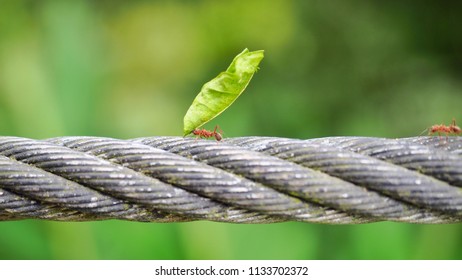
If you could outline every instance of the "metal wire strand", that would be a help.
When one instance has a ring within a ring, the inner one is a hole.
[[[253,150],[269,154],[316,169],[331,175],[378,192],[413,207],[417,210],[424,208],[438,215],[437,213],[452,213],[460,219],[462,204],[462,193],[460,189],[416,172],[408,170],[400,166],[394,165],[376,158],[348,151],[348,144],[344,150],[340,144],[348,140],[355,141],[381,141],[383,149],[388,150],[392,140],[386,139],[356,138],[324,138],[304,141],[298,140],[274,138],[239,138],[230,140],[233,144],[241,145]],[[424,211],[420,217],[424,220],[437,218]],[[416,162],[419,157],[415,157]]]
[[[334,224],[351,224],[384,221],[419,223],[453,223],[462,221],[462,184],[461,137],[451,137],[443,142],[437,137],[424,137],[397,139],[354,137],[334,137],[305,140],[263,137],[228,138],[221,142],[177,137],[152,137],[124,140],[96,137],[63,137],[44,140],[36,140],[17,137],[0,137],[0,220],[42,219],[64,221],[78,221],[116,219],[147,222],[181,222],[199,220],[238,223],[270,223],[288,221]]]

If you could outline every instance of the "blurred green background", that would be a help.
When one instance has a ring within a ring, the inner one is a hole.
[[[453,117],[461,121],[462,87],[460,76],[462,72],[462,2],[452,1],[322,1],[0,1],[0,134],[37,138],[71,135],[94,135],[123,138],[159,135],[181,135],[183,115],[202,85],[227,67],[234,56],[247,47],[251,50],[264,49],[266,57],[246,92],[222,115],[210,123],[210,129],[219,124],[227,137],[261,135],[306,138],[340,135],[356,135],[386,137],[418,136],[426,127],[436,123],[449,123]],[[204,222],[177,224],[148,224],[118,221],[72,223],[37,221],[0,222],[0,259],[462,259],[462,225],[412,225],[386,222],[366,225],[334,226],[294,223],[263,225],[239,225]]]

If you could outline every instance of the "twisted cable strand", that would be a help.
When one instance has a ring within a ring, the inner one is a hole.
[[[181,201],[186,201],[176,210],[169,200],[154,205],[162,207],[167,206],[169,211],[197,216],[198,218],[221,221],[238,222],[244,222],[248,220],[253,223],[283,220],[221,204],[204,196],[197,195],[214,191],[224,196],[233,196],[231,184],[242,186],[242,182],[227,177],[228,181],[224,181],[222,171],[212,169],[206,165],[195,162],[167,152],[144,145],[115,139],[90,137],[64,137],[46,140],[50,142],[62,145],[75,151],[82,152],[135,171],[155,180],[159,180],[166,183],[159,186],[154,185],[139,190],[137,203],[153,203],[160,196],[171,200],[177,198]],[[154,193],[158,196],[146,195],[146,192]]]
[[[261,182],[245,176],[239,177],[232,174],[243,175],[238,170],[217,166],[199,156],[203,153],[208,153],[219,159],[225,159],[231,164],[233,158],[226,151],[234,148],[222,143],[218,144],[210,141],[200,141],[190,138],[168,137],[153,137],[151,138],[142,138],[135,140],[137,142],[174,153],[187,158],[191,158],[205,163],[209,166],[214,166],[229,172],[214,172],[212,173],[223,175],[221,178],[213,178],[212,184],[222,184],[225,190],[233,194],[226,202],[257,211],[263,212],[269,215],[280,216],[291,216],[294,220],[309,222],[328,222],[331,218],[337,223],[356,223],[368,221],[372,219],[363,219],[338,211],[319,206],[279,192],[265,185]],[[218,199],[223,199],[223,191],[219,188],[212,188],[203,194]],[[241,149],[235,149],[245,161],[249,161],[258,154]],[[268,163],[260,160],[260,166],[254,167],[247,167],[247,169],[257,170]],[[224,183],[227,176],[232,176],[236,184]],[[199,187],[195,191],[202,191]]]
[[[79,213],[75,211],[70,211],[66,209],[60,209],[51,205],[47,207],[40,204],[36,201],[14,194],[4,189],[0,191],[0,220],[17,220],[30,218],[37,219],[64,220],[94,220],[90,217],[89,217],[83,213]]]
[[[210,145],[206,142],[201,142],[191,139],[171,138],[156,139],[143,139],[142,142],[186,156],[190,156],[194,159],[245,177],[253,181],[263,184],[276,190],[312,203],[341,210],[353,215],[357,215],[379,220],[380,219],[403,221],[415,216],[418,212],[411,209],[406,205],[392,200],[387,197],[328,175],[278,158],[251,151],[242,150],[238,147],[221,143],[217,145]],[[239,138],[234,138],[225,142],[238,143]]]
[[[243,217],[232,216],[231,214],[239,215],[236,211],[211,203],[206,199],[173,187],[155,179],[121,166],[103,160],[91,155],[80,152],[52,143],[53,139],[48,142],[35,140],[9,137],[3,141],[4,145],[0,145],[0,153],[34,166],[59,176],[55,181],[54,187],[61,200],[68,199],[62,202],[67,204],[75,202],[70,201],[69,197],[75,199],[79,198],[91,206],[98,202],[97,206],[119,206],[119,211],[127,211],[132,208],[141,211],[143,215],[148,215],[150,210],[145,207],[159,210],[163,213],[170,213],[172,217],[177,214],[181,220],[202,219],[206,218],[219,221],[242,222],[257,215],[251,213]],[[118,198],[117,202],[112,198],[108,201],[95,195],[103,193]],[[71,182],[74,189],[68,185],[64,188],[66,182],[60,182],[61,177],[65,178]],[[50,199],[48,192],[44,193],[40,192],[41,199],[47,198],[49,202],[54,203]],[[103,212],[114,213],[116,209],[103,209]],[[24,184],[23,189],[30,191],[30,187]],[[119,205],[122,200],[130,204]],[[127,216],[128,213],[122,213],[121,216]],[[85,203],[83,207],[89,207]]]
[[[103,195],[98,192],[35,167],[5,157],[0,155],[0,212],[4,215],[14,215],[20,218],[32,218],[56,220],[83,220],[112,219],[116,218],[139,221],[154,221],[163,222],[192,220],[187,217],[173,217],[159,211],[154,211],[141,208],[137,205],[130,205],[114,198]],[[0,147],[2,151],[10,143],[1,142]]]
[[[462,154],[462,137],[436,137],[427,136],[423,137],[419,137],[405,138],[401,140],[409,142],[418,144],[445,151],[461,156]]]
[[[249,137],[229,139],[233,144],[244,146],[252,150],[262,152],[312,168],[383,194],[398,203],[406,204],[406,208],[410,210],[414,207],[414,212],[403,212],[402,220],[420,220],[426,223],[443,219],[453,219],[460,220],[462,201],[462,194],[459,189],[448,184],[392,164],[367,156],[343,150],[339,147],[336,138],[324,138],[312,140],[298,140],[275,138],[256,138]],[[445,214],[452,213],[455,214],[450,217]]]
[[[239,223],[270,223],[288,220],[332,224],[348,224],[372,222],[384,220],[417,223],[452,223],[462,221],[461,137],[451,137],[444,142],[439,137],[423,137],[400,139],[391,139],[356,137],[334,137],[305,140],[263,137],[228,138],[221,142],[174,137],[153,137],[124,140],[96,137],[65,137],[42,140],[36,140],[17,137],[0,137],[0,220],[39,219],[74,221],[117,219],[148,222],[179,222],[199,220]]]
[[[426,142],[431,145],[424,145],[416,143],[413,139],[390,139],[363,137],[358,138],[338,137],[332,137],[322,140],[331,145],[354,152],[374,157],[428,175],[449,183],[454,186],[462,187],[462,154],[460,155],[455,152],[451,152],[447,149],[455,149],[455,145],[447,146],[439,140],[438,142],[434,142],[435,137],[431,137],[432,142]]]

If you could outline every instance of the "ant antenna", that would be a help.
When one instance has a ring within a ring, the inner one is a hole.
[[[425,134],[426,132],[428,134],[429,129],[430,131],[430,127],[427,128],[421,132],[418,136],[421,136]]]

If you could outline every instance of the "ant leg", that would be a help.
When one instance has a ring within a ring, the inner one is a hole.
[[[455,134],[456,135],[462,134],[460,133],[462,132],[461,128],[456,125],[456,123],[455,118],[453,118],[451,126],[449,128],[451,133]]]
[[[440,140],[441,142],[442,137],[441,136],[441,132],[438,131],[438,137]]]
[[[196,141],[201,138],[202,138],[202,134],[200,133],[196,133],[198,134],[194,134],[196,135],[195,140]]]
[[[220,125],[216,125],[214,131],[215,136],[217,133],[220,134],[221,137],[223,134],[223,132],[219,126]],[[219,130],[219,132],[215,132],[218,130]]]

